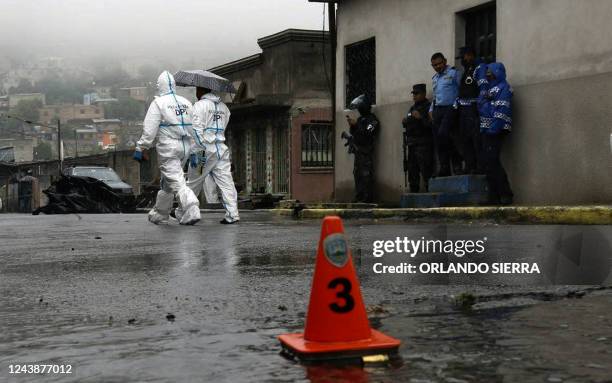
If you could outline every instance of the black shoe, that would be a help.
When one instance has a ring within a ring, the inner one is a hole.
[[[224,219],[220,221],[220,224],[226,224],[224,225],[234,224],[239,222],[238,220],[236,221],[227,221],[224,217]]]

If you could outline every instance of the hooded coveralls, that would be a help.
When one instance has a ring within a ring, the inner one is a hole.
[[[496,78],[488,82],[488,89],[482,92],[478,102],[480,118],[480,129],[482,136],[482,151],[483,166],[488,179],[491,199],[493,203],[499,203],[508,204],[512,202],[513,194],[507,176],[500,159],[500,154],[505,134],[511,131],[512,125],[512,102],[513,91],[506,79],[506,71],[504,65],[496,62],[488,65],[488,68]]]
[[[225,222],[235,222],[240,220],[237,204],[237,192],[233,180],[231,172],[230,150],[225,143],[225,130],[230,118],[230,111],[217,95],[208,92],[194,105],[193,114],[193,132],[195,143],[194,151],[204,148],[204,161],[202,174],[194,178],[190,177],[187,183],[192,190],[201,186],[208,175],[212,176],[213,181],[220,190],[222,203],[226,211]]]
[[[179,205],[184,213],[180,220],[180,224],[192,224],[200,220],[199,202],[193,192],[186,184],[182,164],[188,158],[191,144],[192,105],[184,98],[175,94],[175,79],[168,71],[164,71],[159,77],[157,83],[159,94],[151,104],[146,114],[142,136],[135,146],[137,151],[149,149],[157,137],[156,147],[161,176],[161,189],[157,195],[155,206],[149,213],[149,221],[157,224],[168,219],[175,195],[178,197]]]

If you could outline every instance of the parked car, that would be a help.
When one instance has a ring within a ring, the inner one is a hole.
[[[90,177],[101,181],[108,185],[114,192],[123,195],[133,195],[133,188],[128,184],[121,180],[117,173],[112,168],[91,166],[74,166],[76,167],[71,167],[64,170],[64,174],[71,176],[84,177]]]

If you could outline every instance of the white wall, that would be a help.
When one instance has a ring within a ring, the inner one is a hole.
[[[608,21],[612,13],[612,0],[497,0],[497,58],[507,66],[509,83],[515,88],[515,131],[505,148],[504,159],[518,203],[536,204],[612,202],[612,158],[609,140],[612,127],[608,110],[612,109],[612,100],[609,92],[612,76],[604,76],[612,71],[612,24]],[[381,121],[382,130],[378,140],[376,166],[379,201],[397,203],[403,188],[401,133],[401,119],[410,104],[412,84],[425,82],[431,94],[431,78],[434,73],[430,65],[430,56],[437,51],[444,53],[452,64],[461,40],[455,31],[464,29],[456,13],[488,2],[481,0],[348,0],[338,4],[337,96],[336,195],[338,200],[349,200],[353,191],[352,160],[339,140],[341,131],[347,129],[344,122],[345,111],[344,46],[371,37],[376,37],[376,113]],[[582,139],[584,150],[577,151],[574,140]],[[562,108],[576,110],[581,112],[561,114]],[[569,194],[563,189],[568,181],[573,185]],[[544,153],[540,150],[543,146],[557,149]],[[542,198],[542,189],[547,189],[546,198]],[[580,95],[589,91],[588,98]],[[564,168],[555,165],[562,162]]]

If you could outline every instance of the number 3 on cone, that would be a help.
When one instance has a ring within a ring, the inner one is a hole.
[[[340,305],[337,303],[331,303],[329,306],[331,310],[337,313],[347,313],[353,310],[355,303],[353,298],[350,293],[352,287],[351,283],[348,279],[344,278],[337,278],[328,283],[328,288],[333,289],[340,285],[343,289],[336,293],[336,297],[343,300],[342,305]]]

